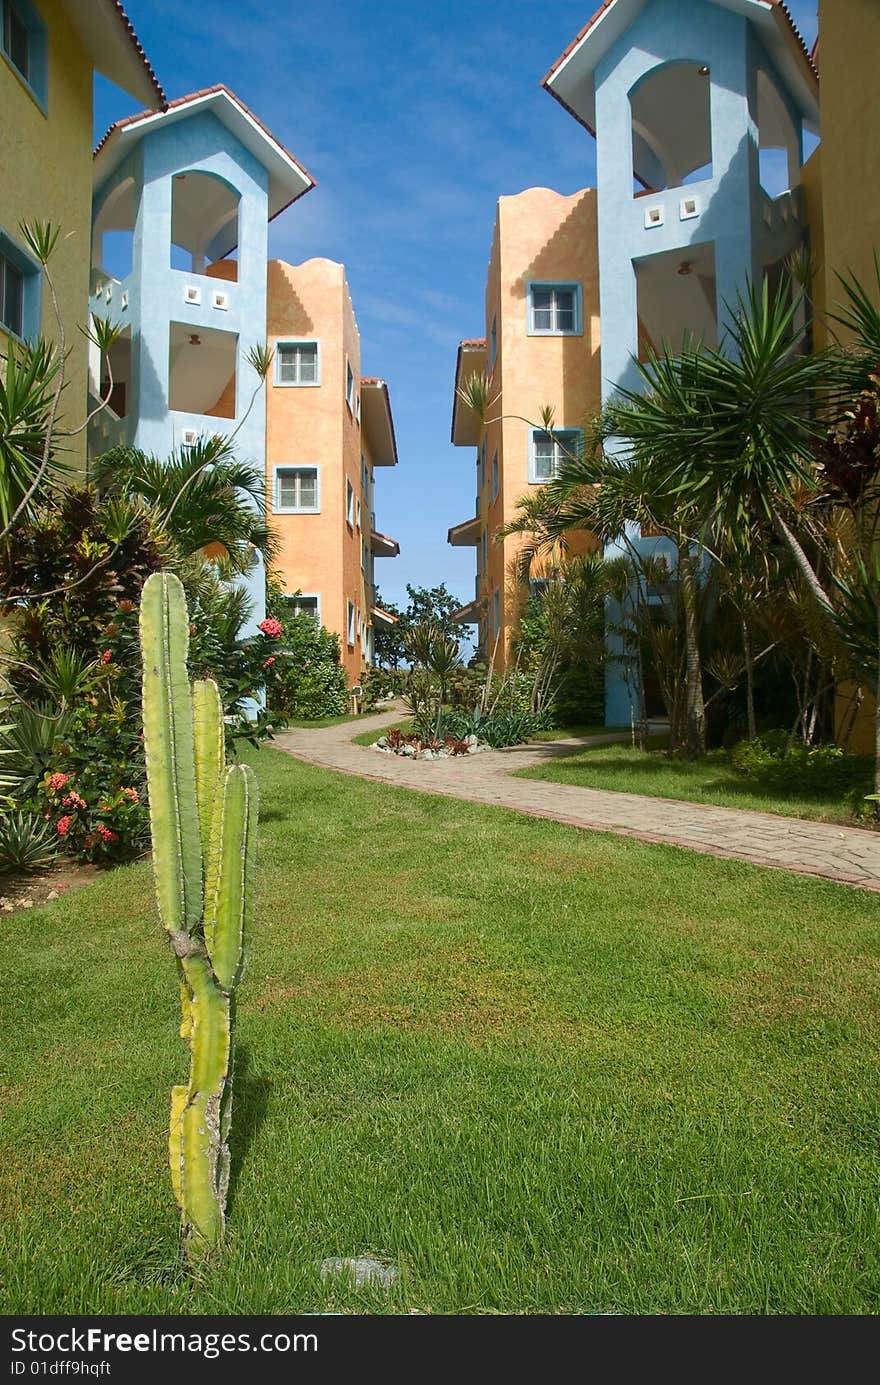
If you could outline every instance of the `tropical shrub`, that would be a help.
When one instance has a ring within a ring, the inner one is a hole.
[[[800,742],[793,743],[785,731],[770,731],[750,740],[741,741],[730,753],[731,765],[743,776],[760,781],[767,786],[790,792],[826,794],[845,794],[852,790],[868,791],[871,779],[870,759],[849,753],[834,744],[807,745]]]
[[[53,824],[34,811],[19,808],[4,814],[0,826],[0,874],[18,871],[35,871],[47,868],[54,862],[57,844],[57,835]]]
[[[267,619],[261,627],[262,635],[250,645],[257,674],[265,681],[268,714],[273,723],[291,719],[313,720],[346,713],[349,708],[349,687],[346,672],[342,666],[339,637],[321,625],[308,613],[292,615],[276,581],[271,579],[267,585]]]
[[[60,848],[82,860],[107,863],[127,859],[144,849],[148,836],[148,815],[143,788],[123,783],[109,791],[103,784],[104,776],[97,767],[95,772],[76,775],[70,772],[56,771],[47,775],[41,783],[35,800],[47,825],[51,825]]]

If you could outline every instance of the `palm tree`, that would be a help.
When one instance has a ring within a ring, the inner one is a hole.
[[[252,466],[235,458],[229,440],[216,436],[176,450],[166,462],[135,449],[116,448],[103,455],[96,464],[97,484],[130,497],[139,497],[152,513],[157,526],[182,560],[198,554],[228,562],[234,572],[247,571],[253,560],[254,549],[269,561],[274,551],[273,535],[265,520],[265,493],[263,476]]]

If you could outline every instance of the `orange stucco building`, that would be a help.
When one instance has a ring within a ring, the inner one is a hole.
[[[372,662],[374,623],[390,619],[374,605],[373,559],[398,555],[399,545],[375,529],[374,468],[398,463],[388,388],[382,379],[361,377],[359,334],[343,265],[320,257],[295,266],[275,260],[269,262],[267,288],[267,337],[275,358],[267,393],[267,512],[281,544],[276,564],[295,609],[309,611],[325,626],[339,635],[343,664],[353,686]]]
[[[485,338],[463,341],[458,350],[452,425],[452,443],[476,450],[476,514],[448,531],[452,546],[473,546],[478,554],[475,598],[457,614],[462,623],[479,625],[479,653],[499,670],[505,666],[528,589],[521,576],[516,557],[526,540],[517,535],[497,542],[497,530],[515,517],[518,499],[550,478],[567,453],[577,453],[584,422],[600,408],[597,220],[595,191],[587,188],[567,197],[543,187],[499,199],[486,285]],[[491,404],[484,427],[459,396],[459,388],[473,375],[487,375]],[[542,428],[542,410],[548,405],[553,409],[553,432]]]

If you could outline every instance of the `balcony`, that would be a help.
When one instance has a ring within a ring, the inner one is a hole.
[[[451,546],[460,547],[475,547],[479,545],[481,525],[479,514],[474,517],[449,529],[448,534],[448,541]]]
[[[371,534],[371,551],[374,557],[399,557],[400,549],[399,542],[378,532],[374,529]]]

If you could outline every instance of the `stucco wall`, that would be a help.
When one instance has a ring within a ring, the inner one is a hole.
[[[481,593],[486,597],[490,631],[494,590],[501,591],[501,630],[495,666],[502,669],[510,657],[510,639],[515,630],[526,591],[517,578],[517,556],[527,540],[516,536],[494,543],[493,532],[515,518],[518,498],[537,488],[529,479],[530,425],[540,428],[542,408],[552,406],[556,428],[579,428],[600,406],[597,222],[595,190],[586,189],[567,197],[546,188],[531,188],[518,195],[500,198],[487,282],[486,305],[487,350],[493,315],[497,314],[498,350],[493,382],[491,417],[505,416],[486,430],[487,452],[486,483],[480,497],[481,514],[485,516],[489,533],[487,575]],[[582,289],[582,332],[576,336],[537,336],[528,334],[528,286],[531,281],[580,282]],[[493,501],[492,458],[496,446],[499,454],[499,496]],[[588,546],[589,537],[573,542],[573,552]],[[493,642],[490,635],[487,652],[491,656]]]
[[[87,344],[79,329],[86,325],[89,293],[92,138],[92,64],[57,0],[35,0],[48,30],[48,99],[45,113],[3,55],[0,61],[0,227],[20,245],[19,221],[48,220],[62,230],[50,265],[70,352],[66,368],[67,385],[62,406],[62,424],[68,428],[80,425],[85,417],[87,393]],[[42,332],[48,339],[58,339],[50,293],[43,289]],[[85,465],[85,435],[70,440],[68,458],[78,465]],[[6,335],[0,328],[0,350],[5,350]]]
[[[316,386],[270,386],[267,398],[267,483],[271,506],[275,465],[317,465],[320,469],[320,514],[270,515],[281,544],[276,565],[284,577],[286,590],[319,595],[322,624],[339,635],[343,663],[352,685],[361,677],[364,643],[355,630],[355,645],[348,646],[347,604],[350,599],[360,613],[362,634],[371,614],[361,572],[360,541],[362,531],[369,542],[370,514],[363,502],[361,479],[361,429],[356,409],[350,410],[346,401],[346,363],[350,361],[355,381],[355,403],[360,393],[360,341],[343,266],[327,259],[313,259],[297,266],[271,260],[268,266],[268,343],[273,349],[279,340],[302,338],[320,341],[320,384]],[[361,500],[361,526],[347,524],[347,481]]]

